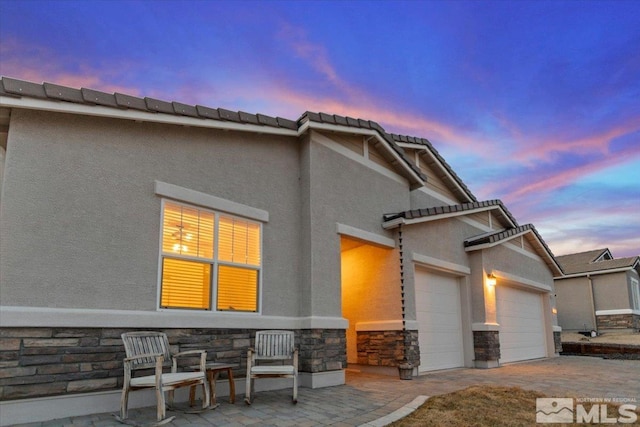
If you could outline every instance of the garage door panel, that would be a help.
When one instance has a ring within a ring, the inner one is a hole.
[[[542,298],[541,294],[504,286],[498,288],[496,296],[498,319],[500,326],[500,345],[501,359],[502,363],[545,357],[546,355],[546,342]]]
[[[459,284],[456,278],[437,274],[423,270],[416,270],[416,315],[419,328],[419,341],[421,357],[421,364],[419,370],[423,372],[433,370],[459,367],[464,365],[464,358],[462,348],[462,328]]]

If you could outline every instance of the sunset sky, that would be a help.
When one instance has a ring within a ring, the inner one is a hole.
[[[521,224],[533,223],[556,255],[609,247],[615,257],[640,255],[640,1],[297,1],[66,1],[0,0],[0,75],[38,82],[47,82],[277,116],[295,120],[308,109],[378,121],[388,132],[428,138],[479,199],[501,199]]]

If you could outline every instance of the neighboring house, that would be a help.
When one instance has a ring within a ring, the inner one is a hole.
[[[558,321],[563,330],[577,331],[640,330],[640,256],[614,259],[608,248],[555,257],[566,275],[554,278],[557,297]]]
[[[389,134],[375,122],[307,111],[298,121],[50,84],[37,84],[4,77],[0,82],[0,125],[2,164],[0,212],[0,271],[1,319],[0,412],[25,411],[24,398],[38,398],[40,403],[25,412],[34,419],[44,410],[48,419],[61,412],[117,409],[124,356],[119,334],[126,330],[155,328],[166,331],[176,348],[206,348],[212,358],[246,365],[246,351],[257,329],[294,329],[300,350],[301,384],[309,388],[344,384],[347,363],[396,367],[405,357],[416,366],[415,373],[458,367],[497,367],[501,363],[554,356],[559,350],[553,278],[563,272],[534,226],[520,224],[500,201],[479,201],[426,139]]]

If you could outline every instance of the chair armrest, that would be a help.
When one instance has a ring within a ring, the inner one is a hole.
[[[179,357],[199,354],[200,358],[199,371],[204,373],[206,370],[206,362],[207,352],[204,350],[190,350],[177,353],[172,356],[172,372],[175,373],[177,372],[177,360]]]
[[[199,354],[203,354],[203,352],[206,356],[206,350],[187,350],[189,351],[184,351],[177,353],[173,355],[174,358],[181,357],[186,355]]]
[[[124,374],[124,383],[127,387],[131,380],[132,363],[134,360],[141,359],[156,358],[155,367],[155,372],[156,386],[159,390],[162,385],[162,377],[164,360],[164,356],[161,352],[156,354],[139,355],[128,357],[123,360]]]

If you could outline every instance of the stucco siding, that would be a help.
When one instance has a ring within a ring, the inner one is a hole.
[[[513,275],[546,285],[553,289],[553,276],[542,259],[536,255],[527,255],[509,246],[509,243],[504,243],[485,251],[485,269],[489,271],[494,269],[506,272]]]
[[[590,286],[586,277],[573,278],[560,280],[555,281],[555,290],[557,297],[558,323],[564,330],[592,330],[596,328],[594,321],[594,311],[592,305],[592,299]]]
[[[293,139],[109,119],[92,118],[59,114],[13,110],[8,154],[6,164],[1,222],[1,289],[4,305],[95,308],[135,310],[157,310],[158,254],[161,198],[154,193],[154,182],[158,180],[269,211],[269,221],[263,229],[263,314],[297,315],[300,187],[298,143]]]
[[[411,203],[411,209],[427,208],[452,204],[460,203],[460,201],[444,197],[443,195],[439,194],[432,190],[426,190],[425,188],[420,188],[415,190],[411,191],[410,195]],[[427,192],[431,191],[431,193]]]
[[[603,274],[590,276],[593,282],[596,310],[606,310],[631,309],[629,297],[627,272],[619,272],[617,273]]]
[[[342,224],[392,239],[395,233],[383,229],[381,225],[383,213],[398,212],[409,208],[409,184],[396,179],[392,179],[321,144],[313,143],[313,134],[308,148],[309,174],[309,217],[310,237],[309,246],[310,262],[308,276],[311,284],[309,288],[311,305],[310,309],[317,315],[326,316],[341,316],[340,259],[340,237],[336,230],[336,224]]]

